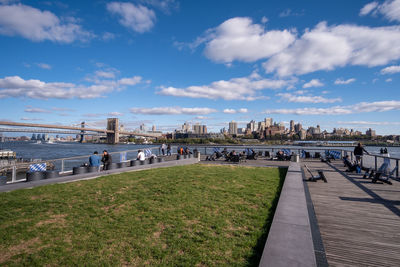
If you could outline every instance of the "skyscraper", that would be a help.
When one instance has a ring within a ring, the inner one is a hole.
[[[247,129],[251,131],[249,132],[254,132],[256,130],[255,127],[255,122],[256,121],[252,120],[247,124]]]
[[[290,132],[294,132],[295,130],[295,125],[294,120],[291,120],[290,123]]]
[[[196,134],[200,135],[207,134],[207,129],[206,125],[201,125],[198,123],[194,125],[193,126],[193,132]]]
[[[190,132],[190,124],[187,122],[185,122],[182,126],[182,132],[186,133]]]
[[[265,118],[265,126],[266,128],[272,126],[273,124],[273,119],[271,118]]]
[[[231,121],[229,124],[229,128],[228,133],[231,135],[237,135],[237,123],[235,121]]]

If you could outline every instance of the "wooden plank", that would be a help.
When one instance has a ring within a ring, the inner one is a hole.
[[[393,185],[381,184],[373,184],[367,179],[362,179],[362,174],[350,174],[346,177],[335,169],[344,170],[342,162],[336,161],[331,163],[334,168],[318,160],[302,161],[316,174],[316,170],[323,170],[328,182],[307,182],[313,203],[326,253],[328,263],[333,266],[400,266],[400,219],[399,215],[400,203],[400,183],[393,180]],[[305,177],[309,177],[308,172]]]

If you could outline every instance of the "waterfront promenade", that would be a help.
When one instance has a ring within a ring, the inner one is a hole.
[[[315,182],[303,181],[308,196],[309,216],[313,241],[313,248],[318,266],[399,266],[400,258],[400,182],[392,179],[393,185],[379,183],[373,184],[370,179],[364,179],[362,174],[346,173],[341,159],[327,164],[316,159],[301,159],[300,165],[302,166],[303,178],[309,179],[311,175],[305,170],[304,165],[308,166],[315,176],[318,170],[322,170],[327,178],[328,184],[321,181]],[[239,165],[270,167],[274,166],[281,167],[289,166],[288,162],[273,161],[260,159],[256,160],[248,160]],[[223,161],[207,162],[213,164],[228,164]],[[281,257],[286,257],[283,251]]]
[[[329,164],[314,160],[302,161],[303,167],[305,163],[316,175],[316,170],[323,170],[328,182],[307,182],[326,254],[327,260],[330,266],[399,266],[400,258],[400,181],[392,181],[393,185],[379,183],[373,184],[370,179],[362,179],[363,174],[346,173],[341,160],[333,161]],[[306,172],[306,177],[311,176]]]
[[[314,252],[316,266],[397,266],[400,261],[400,210],[400,182],[393,179],[393,185],[379,183],[373,184],[370,179],[362,178],[363,174],[346,173],[341,160],[334,160],[330,163],[324,163],[317,159],[301,159],[302,174],[297,177],[302,180],[309,213],[303,210],[304,215],[308,216],[310,224],[310,231],[313,245],[309,249]],[[205,161],[205,156],[201,156],[201,164],[213,164],[288,168],[292,163],[287,161],[271,161],[262,157],[256,160],[247,160],[238,164],[227,162],[223,160],[211,161]],[[78,180],[95,178],[100,175],[90,177],[90,173],[82,176],[71,176],[57,179],[52,181],[44,180],[32,183],[21,183],[0,187],[1,191],[7,191],[58,182],[69,182]],[[136,168],[119,169],[102,173],[101,175],[151,168],[164,167],[173,165],[190,164],[197,163],[197,158],[178,161],[174,160],[159,164],[141,166]],[[306,164],[316,176],[318,170],[322,170],[327,178],[327,184],[322,181],[312,182],[304,180],[311,176],[305,169]],[[279,257],[285,257],[291,253],[287,250],[281,252]],[[287,207],[286,211],[295,208],[297,203],[293,203],[293,208]],[[299,239],[298,235],[290,238]]]

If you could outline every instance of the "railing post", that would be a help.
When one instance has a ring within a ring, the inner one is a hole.
[[[396,177],[399,177],[399,161],[397,158],[396,163]]]
[[[62,159],[61,162],[61,172],[64,172],[64,159]]]
[[[375,155],[374,157],[375,161],[374,159],[375,163],[375,172],[377,169],[377,158]]]
[[[353,152],[351,152],[351,161],[353,161]]]
[[[17,169],[15,164],[12,168],[12,183],[16,182],[16,177]]]

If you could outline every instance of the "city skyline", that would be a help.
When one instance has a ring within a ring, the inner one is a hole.
[[[143,124],[164,132],[172,132],[185,122],[205,124],[208,132],[217,132],[234,119],[242,129],[250,120],[260,121],[267,117],[272,117],[290,127],[290,120],[299,121],[306,127],[320,125],[322,129],[349,128],[363,132],[372,127],[378,135],[400,134],[400,95],[398,91],[400,70],[400,0],[391,1],[282,1],[275,3],[260,1],[219,1],[217,6],[214,1],[141,0],[133,1],[42,2],[34,1],[0,0],[0,45],[1,49],[0,76],[0,101],[4,110],[0,119],[21,122],[76,125],[83,121],[93,127],[106,128],[107,117],[118,117],[127,130],[138,128]]]

